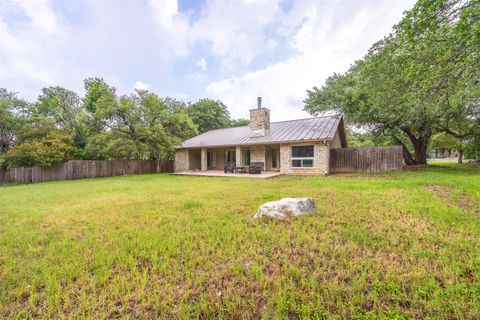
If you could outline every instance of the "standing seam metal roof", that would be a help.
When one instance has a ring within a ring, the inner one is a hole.
[[[306,141],[319,140],[333,140],[342,118],[341,116],[325,116],[312,118],[277,122],[272,122],[270,126],[270,134],[263,136],[252,136],[249,126],[212,130],[185,141],[180,148],[192,148],[220,146],[248,145]]]

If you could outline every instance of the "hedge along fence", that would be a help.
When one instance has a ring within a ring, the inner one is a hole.
[[[332,173],[361,172],[373,172],[400,171],[403,167],[403,155],[401,146],[392,146],[388,147],[377,147],[330,149],[330,170]]]
[[[109,161],[105,160],[74,160],[63,164],[56,165],[49,167],[26,167],[14,168],[8,171],[0,170],[0,183],[6,183],[11,182],[24,183],[66,180],[107,177],[135,174],[145,174],[167,172],[173,172],[173,160],[113,160]]]

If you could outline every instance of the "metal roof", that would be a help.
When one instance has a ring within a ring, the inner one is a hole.
[[[237,127],[213,130],[204,133],[185,141],[180,148],[188,148],[211,147],[243,145],[268,144],[274,143],[293,142],[320,140],[333,140],[335,134],[342,120],[342,116],[326,116],[311,118],[270,123],[270,134],[263,136],[251,136],[250,126]]]

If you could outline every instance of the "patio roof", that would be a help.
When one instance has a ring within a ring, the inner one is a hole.
[[[185,141],[180,148],[220,147],[223,146],[249,145],[266,144],[290,142],[313,141],[317,141],[322,140],[326,141],[333,140],[335,134],[340,125],[343,131],[343,120],[341,116],[325,116],[305,119],[294,120],[278,122],[272,122],[270,126],[270,134],[263,136],[252,136],[249,126],[238,127],[213,130],[204,133]],[[344,141],[344,134],[341,132],[342,137],[342,141]]]

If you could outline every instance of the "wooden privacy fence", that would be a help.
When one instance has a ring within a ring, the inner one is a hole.
[[[14,168],[8,171],[4,171],[0,170],[0,183],[15,182],[21,183],[40,182],[89,178],[96,178],[135,174],[144,174],[166,172],[173,172],[173,160],[113,160],[109,161],[97,160],[74,160],[66,163],[48,167],[26,167]]]
[[[402,170],[403,164],[403,155],[401,146],[392,146],[388,147],[378,147],[356,148],[330,149],[330,171],[334,173],[359,172],[373,172],[396,171]]]

